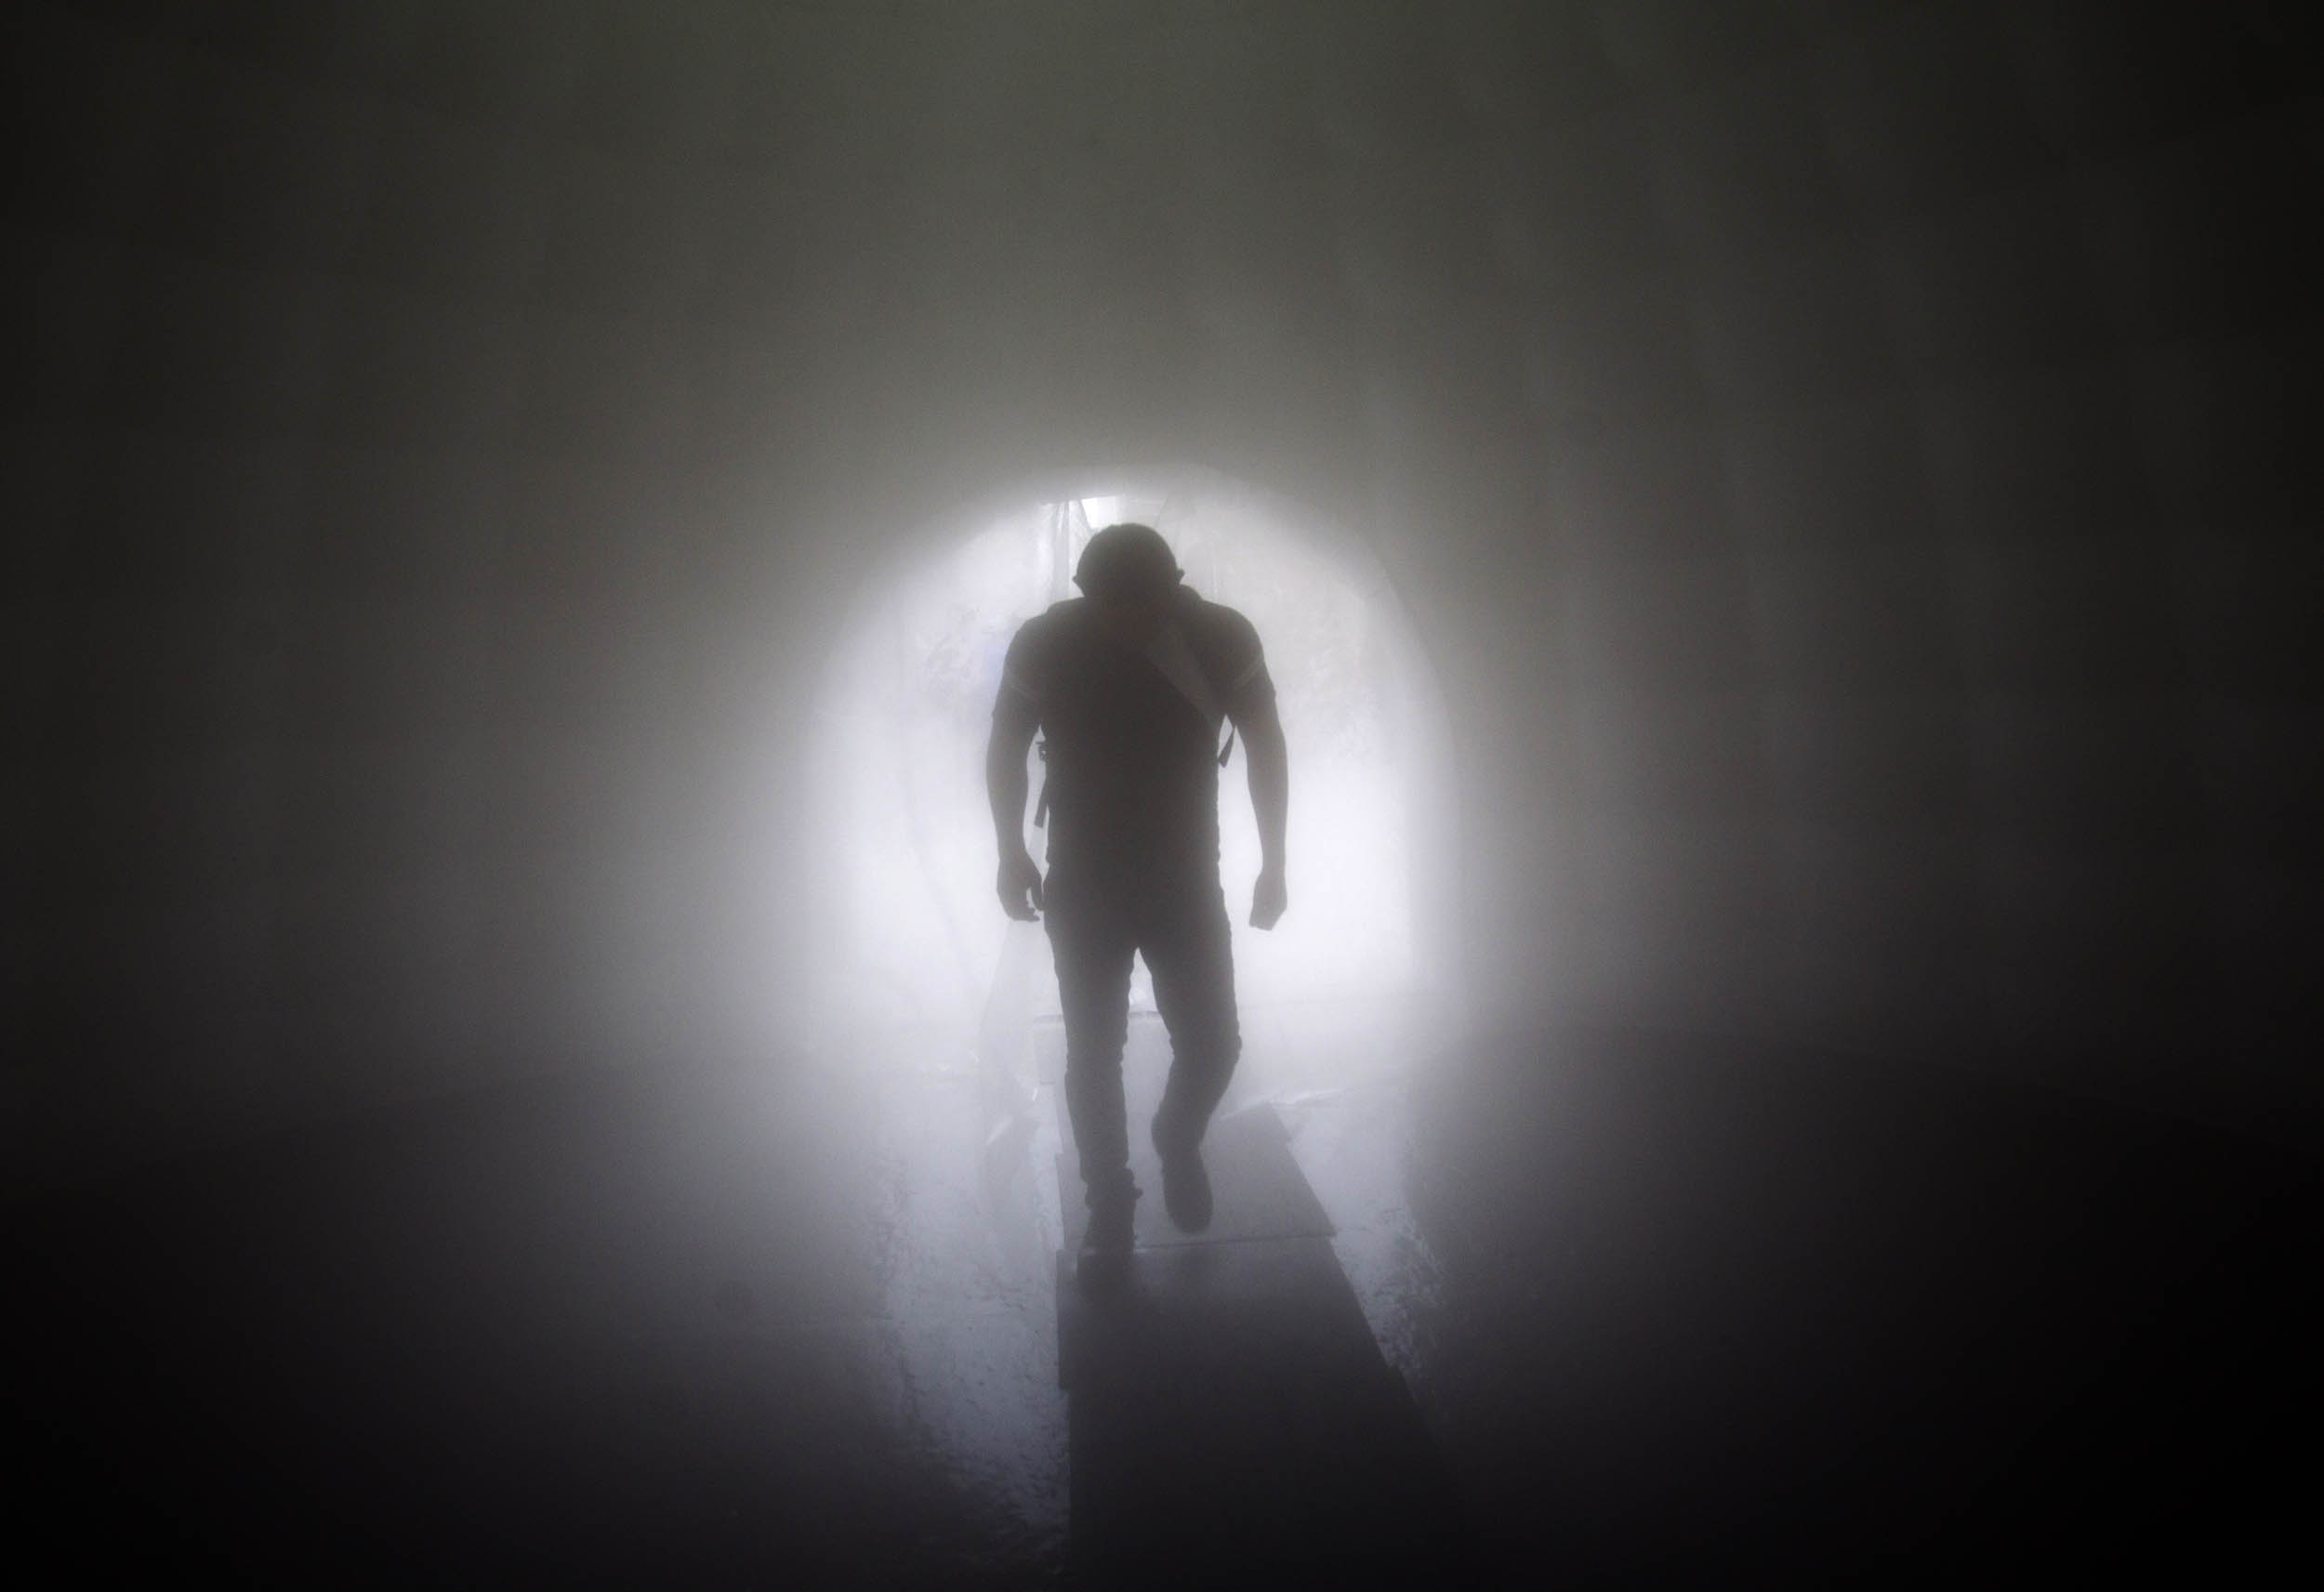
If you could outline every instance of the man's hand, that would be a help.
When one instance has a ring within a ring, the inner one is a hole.
[[[1280,866],[1261,868],[1255,886],[1250,924],[1260,930],[1272,930],[1287,907],[1287,889],[1284,872]]]
[[[1023,841],[1023,821],[1028,784],[1027,754],[1038,727],[1038,718],[1028,699],[1004,685],[997,703],[986,753],[986,782],[999,864],[997,881],[997,895],[1007,915],[1014,921],[1035,921],[1043,900],[1041,874]]]
[[[1004,911],[1010,918],[1019,921],[1037,921],[1038,911],[1043,907],[1043,883],[1040,870],[1028,850],[1020,846],[1015,851],[1003,853],[997,875],[997,893]]]
[[[1287,899],[1284,864],[1288,796],[1287,753],[1283,730],[1271,693],[1255,704],[1248,704],[1234,717],[1243,736],[1248,770],[1248,786],[1259,833],[1261,866],[1254,891],[1250,923],[1257,929],[1271,930],[1286,910]]]

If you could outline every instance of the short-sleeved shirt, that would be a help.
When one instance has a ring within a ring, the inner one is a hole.
[[[1241,613],[1182,588],[1168,622],[1145,650],[1133,652],[1098,632],[1085,599],[1062,601],[1022,625],[1008,649],[996,717],[1030,714],[1044,733],[1050,861],[1053,866],[1104,876],[1175,877],[1191,869],[1217,876],[1219,753],[1222,718],[1241,718],[1272,704],[1274,693],[1257,631]]]

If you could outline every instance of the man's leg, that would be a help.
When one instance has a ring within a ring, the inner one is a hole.
[[[1154,1141],[1164,1164],[1166,1201],[1175,1222],[1191,1231],[1207,1226],[1210,1216],[1209,1186],[1197,1151],[1207,1126],[1230,1081],[1240,1052],[1229,921],[1219,885],[1210,879],[1164,897],[1143,928],[1140,942],[1153,978],[1156,1005],[1171,1038],[1172,1062],[1160,1110],[1153,1125]]]
[[[1052,876],[1046,892],[1046,924],[1058,976],[1066,1048],[1065,1093],[1087,1203],[1092,1211],[1127,1205],[1137,1194],[1128,1162],[1128,1139],[1121,1069],[1128,1025],[1128,993],[1136,941],[1119,903],[1074,881]]]

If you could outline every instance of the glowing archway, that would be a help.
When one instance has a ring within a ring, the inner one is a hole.
[[[1416,884],[1449,848],[1446,764],[1433,678],[1400,605],[1368,550],[1239,482],[1187,474],[1166,480],[1116,478],[1105,492],[1027,503],[886,572],[851,616],[825,678],[821,820],[836,967],[828,1020],[856,1024],[972,1024],[987,1004],[1010,933],[992,897],[992,843],[982,784],[982,751],[1004,649],[1018,624],[1072,591],[1071,562],[1091,530],[1121,519],[1154,523],[1172,544],[1194,588],[1248,614],[1264,640],[1292,753],[1291,912],[1273,935],[1240,928],[1258,850],[1239,757],[1221,781],[1221,867],[1237,929],[1238,988],[1261,1066],[1269,1015],[1449,993],[1443,931]],[[1028,983],[1034,1011],[1054,1010],[1054,984],[1037,968]]]

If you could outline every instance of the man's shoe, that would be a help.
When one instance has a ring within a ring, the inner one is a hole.
[[[1076,1280],[1083,1288],[1096,1292],[1117,1285],[1127,1274],[1135,1245],[1134,1230],[1135,1193],[1125,1199],[1110,1200],[1090,1209],[1076,1262]]]
[[[1176,1135],[1166,1131],[1164,1120],[1158,1115],[1153,1125],[1153,1138],[1161,1164],[1165,1206],[1175,1226],[1184,1232],[1199,1232],[1208,1228],[1213,1217],[1213,1202],[1210,1183],[1197,1146],[1182,1142]]]

